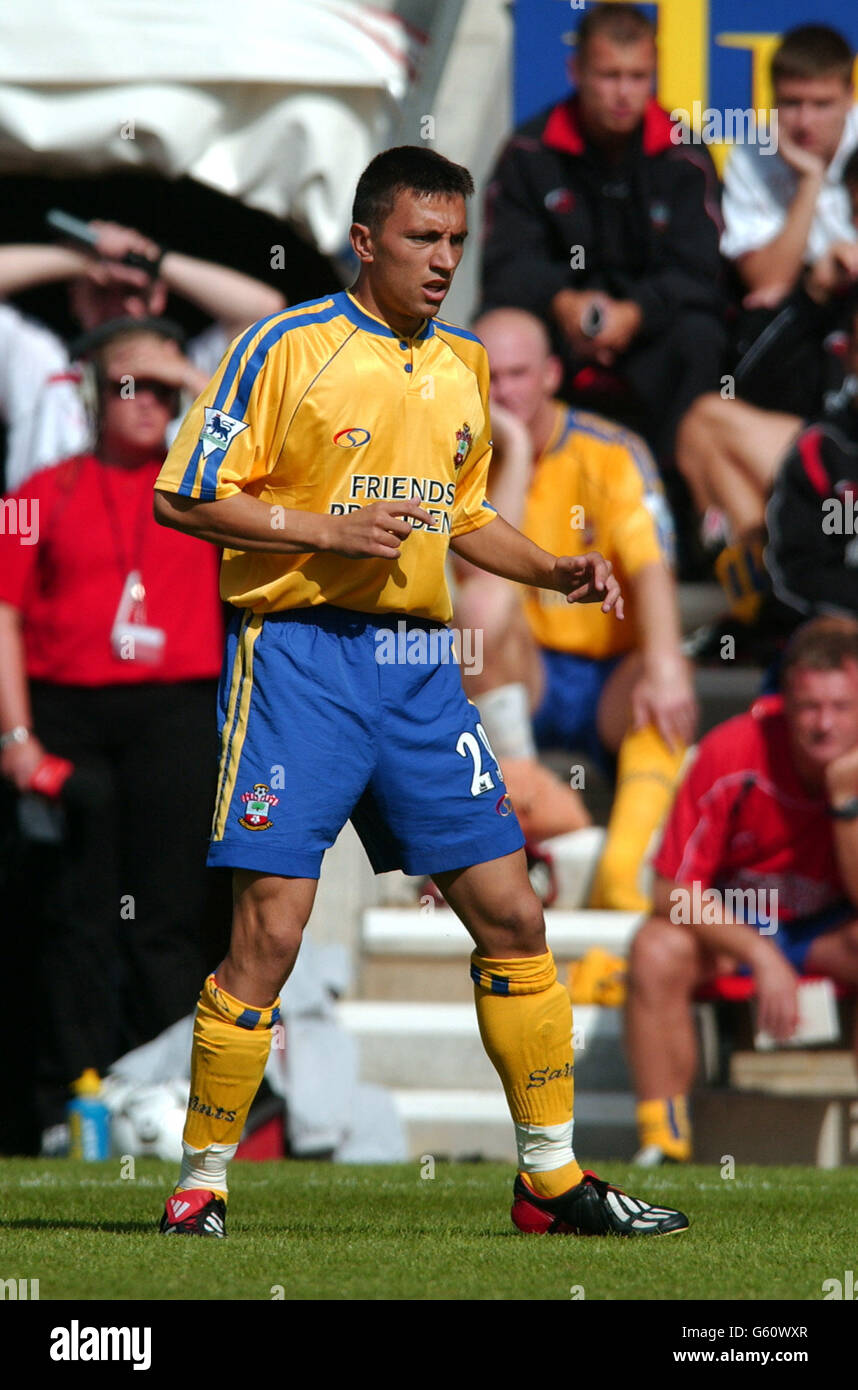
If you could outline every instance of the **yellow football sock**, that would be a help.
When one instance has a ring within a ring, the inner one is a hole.
[[[646,1100],[638,1103],[636,1113],[639,1134],[642,1147],[657,1146],[669,1157],[679,1160],[688,1160],[691,1155],[691,1130],[685,1095],[679,1095],[671,1098]]]
[[[279,999],[269,1007],[247,1006],[223,990],[210,975],[203,986],[195,1016],[191,1069],[190,1097],[183,1136],[183,1160],[177,1191],[189,1188],[207,1188],[226,1198],[226,1165],[236,1151],[253,1098],[261,1082],[271,1047],[271,1028],[280,1021]]]
[[[640,730],[628,732],[623,739],[619,751],[616,789],[604,847],[594,880],[589,905],[594,908],[636,911],[646,911],[650,904],[639,884],[641,866],[653,834],[659,827],[669,811],[686,750],[685,745],[679,745],[672,753],[654,726],[649,724]]]
[[[539,1196],[553,1197],[582,1181],[582,1172],[572,1149],[573,1077],[572,1010],[568,993],[558,981],[551,951],[539,956],[499,960],[481,957],[475,952],[471,958],[471,976],[474,982],[477,1016],[483,1044],[502,1081],[515,1127],[520,1172]]]

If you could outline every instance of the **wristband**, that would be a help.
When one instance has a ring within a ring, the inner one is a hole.
[[[32,736],[31,731],[25,725],[18,725],[7,732],[0,735],[0,750],[4,749],[8,746],[15,744],[21,745],[27,742]]]
[[[828,809],[828,813],[832,818],[844,820],[854,820],[858,819],[858,795],[854,795],[839,806],[829,805]]]
[[[154,280],[158,277],[164,257],[169,249],[160,244],[158,255],[153,259],[136,252],[129,252],[120,258],[121,263],[143,271],[149,275],[150,279]]]

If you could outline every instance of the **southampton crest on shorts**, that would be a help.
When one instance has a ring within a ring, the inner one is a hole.
[[[456,433],[456,449],[454,459],[454,467],[457,469],[461,467],[468,455],[473,443],[473,436],[469,425],[466,421]]]
[[[268,814],[269,808],[279,804],[279,798],[271,792],[267,784],[258,783],[254,785],[253,790],[243,793],[241,799],[245,807],[244,814],[239,819],[239,825],[254,832],[271,828],[273,823]]]

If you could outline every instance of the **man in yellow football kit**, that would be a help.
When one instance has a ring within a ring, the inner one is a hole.
[[[228,1167],[264,1069],[280,999],[311,910],[324,852],[350,817],[377,872],[397,867],[432,875],[476,942],[471,964],[481,1036],[504,1085],[516,1130],[519,1160],[512,1219],[520,1230],[622,1235],[670,1233],[688,1226],[683,1214],[634,1200],[579,1168],[572,1145],[571,1008],[546,945],[542,912],[528,881],[522,837],[478,710],[466,700],[450,650],[450,602],[443,573],[447,549],[523,583],[552,587],[572,602],[600,603],[606,622],[622,616],[622,599],[610,566],[597,554],[557,558],[533,544],[497,515],[484,496],[490,453],[487,358],[474,336],[435,319],[464,249],[469,173],[430,150],[405,146],[376,156],[357,184],[351,240],[361,268],[354,289],[296,307],[254,326],[233,344],[219,371],[188,415],[157,481],[158,520],[225,546],[221,594],[235,607],[220,689],[221,764],[209,862],[233,866],[235,907],[230,952],[204,986],[197,1010],[181,1174],[160,1226],[163,1233],[223,1235]],[[283,769],[283,784],[272,788],[274,765]]]
[[[639,437],[599,416],[572,409],[553,398],[562,372],[541,323],[519,308],[488,312],[475,326],[486,344],[492,373],[492,405],[503,423],[493,469],[507,470],[506,454],[517,449],[516,431],[523,434],[531,455],[528,468],[518,467],[523,532],[547,550],[584,553],[594,546],[610,560],[627,600],[625,623],[600,623],[594,610],[555,602],[559,595],[531,586],[522,597],[516,588],[493,581],[505,598],[488,593],[492,581],[462,585],[457,598],[457,624],[485,626],[483,671],[466,677],[466,690],[479,702],[487,732],[506,769],[514,805],[528,798],[529,782],[516,760],[540,747],[561,747],[585,753],[610,773],[616,756],[616,794],[591,899],[591,906],[642,911],[649,904],[639,875],[648,844],[669,808],[687,744],[694,735],[696,708],[689,666],[682,654],[677,598],[672,573],[672,522],[650,452]]]

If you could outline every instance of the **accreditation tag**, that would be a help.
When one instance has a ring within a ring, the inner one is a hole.
[[[127,575],[114,619],[110,637],[113,654],[120,660],[136,660],[151,665],[158,665],[163,659],[166,637],[164,630],[146,624],[146,593],[139,570],[132,570]]]

